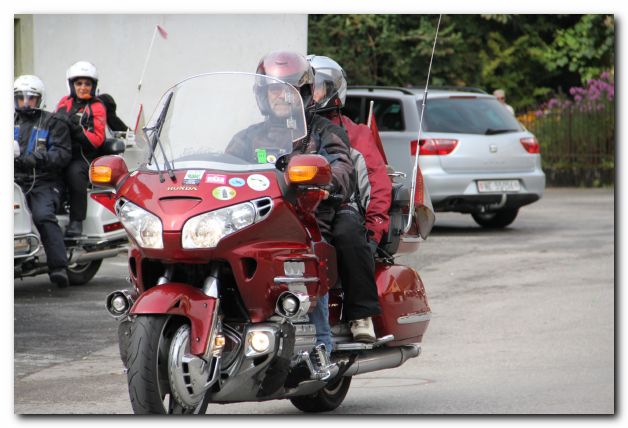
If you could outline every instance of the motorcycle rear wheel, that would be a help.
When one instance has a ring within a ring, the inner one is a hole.
[[[339,407],[345,398],[348,392],[352,378],[341,376],[340,379],[334,381],[316,393],[311,395],[295,397],[290,399],[291,403],[298,409],[304,412],[311,413],[318,413],[331,411]]]
[[[68,278],[71,285],[83,285],[90,281],[96,274],[99,269],[101,265],[103,260],[101,259],[99,260],[95,260],[85,263],[72,265],[67,267]]]
[[[171,392],[168,374],[168,358],[171,342],[178,329],[186,322],[185,318],[164,316],[138,316],[131,326],[131,333],[130,342],[127,352],[127,374],[129,393],[134,414],[205,414],[208,404],[207,399],[203,399],[199,405],[194,409],[182,407],[176,400]]]

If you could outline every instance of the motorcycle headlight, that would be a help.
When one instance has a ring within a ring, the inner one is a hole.
[[[141,247],[146,248],[163,249],[163,244],[162,235],[163,229],[161,221],[158,217],[130,202],[125,202],[118,211],[118,215],[122,224],[130,235],[132,236]]]
[[[183,225],[182,246],[184,249],[207,248],[215,247],[221,239],[241,229],[254,223],[256,211],[253,205],[248,202],[206,213],[191,218]]]

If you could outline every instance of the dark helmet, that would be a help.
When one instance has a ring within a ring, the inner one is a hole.
[[[337,62],[328,57],[324,56],[308,55],[307,59],[311,64],[314,69],[316,74],[315,83],[315,92],[321,97],[316,100],[316,107],[317,111],[324,111],[343,107],[345,103],[347,86],[346,75],[344,71]]]
[[[305,57],[297,53],[288,51],[276,51],[267,54],[261,59],[256,70],[256,74],[264,75],[281,80],[291,85],[297,89],[301,95],[306,113],[313,110],[315,104],[313,99],[314,81],[314,71],[312,67]],[[258,105],[263,115],[269,115],[271,112],[268,104],[266,88],[267,80],[258,79],[256,86],[256,93]]]

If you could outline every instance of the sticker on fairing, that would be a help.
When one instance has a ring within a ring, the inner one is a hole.
[[[212,192],[213,197],[219,200],[228,200],[233,199],[236,195],[236,190],[228,186],[220,186],[215,188]]]
[[[202,178],[205,171],[203,170],[187,170],[185,176],[183,180],[183,184],[192,185],[199,184]]]
[[[234,187],[241,187],[245,185],[246,183],[246,181],[242,178],[238,177],[234,177],[230,179],[229,180],[229,184]]]
[[[220,184],[226,184],[226,177],[225,175],[211,174],[207,174],[205,177],[205,183]]]
[[[260,174],[251,174],[247,179],[247,183],[250,188],[256,191],[263,191],[269,188],[270,183],[268,178]]]

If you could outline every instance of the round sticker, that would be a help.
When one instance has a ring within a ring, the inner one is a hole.
[[[251,174],[247,179],[247,183],[250,188],[256,191],[263,191],[269,188],[270,184],[269,180],[265,176],[258,174]]]
[[[239,177],[234,177],[230,179],[229,180],[229,184],[232,186],[237,187],[241,187],[245,185],[245,183],[246,183],[244,179]]]
[[[221,200],[228,200],[232,199],[236,196],[236,192],[233,188],[226,186],[220,186],[215,188],[212,192],[212,194],[216,199]]]

